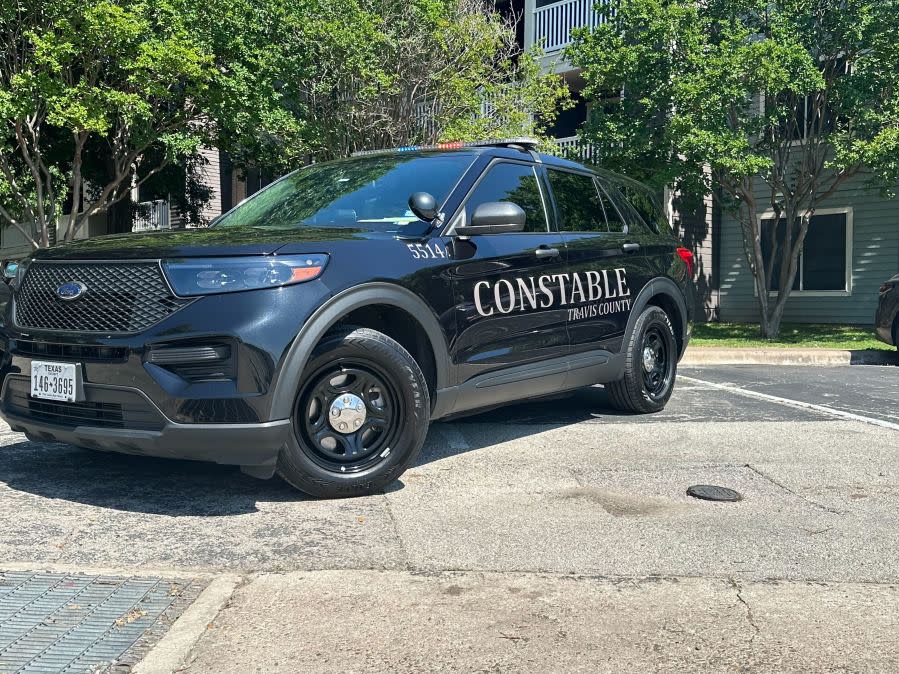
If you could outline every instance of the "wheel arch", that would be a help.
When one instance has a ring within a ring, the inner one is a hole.
[[[393,283],[375,282],[354,287],[338,293],[317,309],[301,328],[288,351],[277,378],[273,392],[270,419],[282,419],[290,416],[296,391],[296,385],[314,348],[329,331],[355,313],[361,315],[380,305],[408,315],[413,330],[426,337],[432,359],[431,383],[437,390],[448,385],[449,356],[444,333],[434,313],[422,299],[407,289]],[[401,338],[396,340],[402,344],[418,359],[422,354],[408,348],[408,341]],[[419,363],[424,371],[429,365]],[[377,329],[377,325],[363,325]],[[387,329],[386,334],[395,338]]]
[[[678,359],[682,356],[685,350],[688,324],[688,314],[685,300],[682,291],[675,282],[666,277],[657,277],[645,286],[631,305],[631,310],[624,336],[624,344],[628,343],[635,327],[636,322],[639,316],[648,305],[654,305],[662,308],[671,319],[678,347]]]

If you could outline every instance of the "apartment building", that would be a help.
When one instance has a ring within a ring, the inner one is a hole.
[[[785,321],[797,322],[870,324],[877,304],[878,288],[882,282],[899,271],[899,198],[886,198],[866,188],[864,175],[846,183],[815,212],[800,261],[800,269],[785,312]],[[745,258],[741,228],[735,217],[722,209],[716,199],[709,197],[699,204],[686,204],[670,193],[666,200],[671,223],[680,237],[695,253],[697,264],[697,287],[703,316],[712,320],[751,322],[758,321],[758,306],[753,281]],[[560,146],[587,158],[588,152],[579,146],[577,132],[587,118],[588,106],[578,94],[584,86],[580,73],[565,60],[562,51],[570,42],[574,28],[597,25],[603,18],[596,12],[594,0],[523,0],[524,46],[540,43],[545,51],[543,67],[564,77],[577,101],[573,109],[562,113],[551,132]],[[763,215],[763,227],[775,226],[772,220]],[[760,186],[759,199],[764,199]]]

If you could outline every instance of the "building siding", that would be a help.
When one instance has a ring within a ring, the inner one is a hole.
[[[878,300],[878,288],[883,281],[899,271],[899,198],[888,199],[865,187],[863,177],[848,181],[829,199],[821,204],[820,208],[852,208],[853,215],[851,273],[852,280],[850,294],[823,296],[792,294],[787,302],[783,321],[792,322],[871,324]],[[751,274],[746,261],[739,222],[726,211],[722,216],[719,259],[720,283],[720,317],[722,321],[759,322],[759,311]],[[764,199],[763,190],[759,188],[759,198]]]
[[[210,221],[222,213],[222,209],[220,151],[214,148],[201,148],[199,153],[205,161],[205,165],[201,169],[201,181],[210,191],[210,200],[204,207],[201,214],[204,220]]]

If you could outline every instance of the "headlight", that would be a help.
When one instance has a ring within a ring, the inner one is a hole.
[[[165,274],[176,294],[180,296],[192,296],[278,287],[309,281],[319,277],[327,264],[328,256],[323,253],[291,256],[173,259],[162,262]]]
[[[10,287],[14,290],[20,288],[28,268],[32,261],[31,257],[17,262],[8,262],[5,266],[3,272],[6,279]]]

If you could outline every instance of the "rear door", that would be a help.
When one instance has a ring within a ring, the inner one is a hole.
[[[468,220],[480,203],[509,201],[519,205],[527,214],[525,232],[470,236],[466,238],[454,237],[451,244],[454,263],[450,270],[455,305],[458,334],[450,350],[461,382],[491,371],[532,364],[554,358],[564,359],[568,346],[566,310],[558,305],[557,294],[565,269],[565,251],[561,236],[550,227],[547,196],[532,163],[501,159],[490,164],[470,191],[454,224]]]
[[[546,176],[552,192],[556,221],[567,250],[570,292],[567,310],[569,338],[573,354],[599,349],[619,353],[633,301],[652,276],[642,251],[633,212],[623,203],[623,197],[614,185],[602,183],[593,174],[546,166]]]

